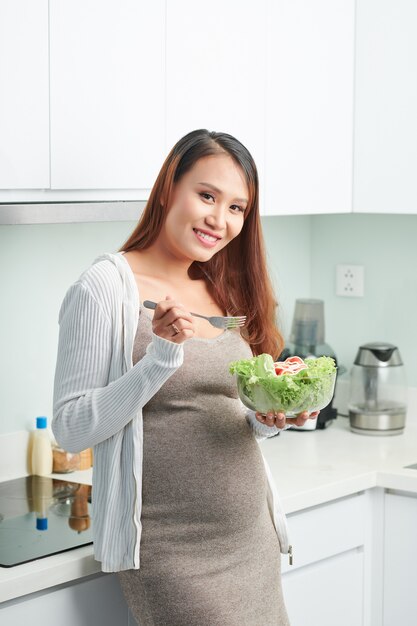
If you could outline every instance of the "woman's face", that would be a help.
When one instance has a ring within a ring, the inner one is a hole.
[[[208,260],[240,233],[244,220],[244,213],[248,204],[248,188],[243,171],[229,155],[221,154],[201,158],[195,164],[175,185],[171,203],[158,242],[163,245],[166,251],[177,258],[191,263],[196,260],[203,262]]]

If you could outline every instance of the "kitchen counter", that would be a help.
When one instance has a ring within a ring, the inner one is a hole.
[[[269,464],[280,494],[284,508],[288,514],[375,487],[381,487],[417,493],[417,471],[403,467],[417,462],[417,411],[414,407],[408,413],[406,429],[403,434],[385,437],[360,435],[350,432],[348,419],[340,416],[324,431],[304,431],[288,430],[273,438],[262,442],[261,448]],[[100,572],[100,564],[93,559],[93,546],[86,546],[71,551],[10,568],[0,568],[0,601],[4,601]],[[91,484],[91,470],[65,475],[68,480]],[[62,474],[52,476],[62,478]]]
[[[278,436],[260,443],[263,453],[271,469],[286,513],[291,513],[360,491],[375,487],[381,487],[417,493],[417,469],[406,469],[405,466],[417,463],[417,413],[408,416],[405,430],[403,434],[391,436],[369,436],[354,433],[350,431],[348,418],[339,416],[326,430],[306,431],[287,430]]]

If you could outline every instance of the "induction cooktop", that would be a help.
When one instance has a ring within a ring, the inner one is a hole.
[[[29,476],[0,483],[0,567],[11,567],[70,550],[93,543],[91,521],[91,486],[69,481],[48,477]]]

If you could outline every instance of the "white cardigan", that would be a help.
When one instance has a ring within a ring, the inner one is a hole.
[[[94,552],[95,559],[102,562],[102,571],[109,572],[140,568],[143,437],[142,408],[183,362],[183,346],[164,339],[154,334],[143,358],[133,366],[132,359],[133,347],[139,316],[139,294],[133,273],[122,252],[100,256],[68,290],[62,304],[59,317],[60,330],[54,389],[54,401],[52,429],[58,443],[67,451],[78,451],[94,446],[93,492],[92,496]],[[272,518],[280,541],[282,554],[289,551],[286,522],[269,470],[265,463],[268,480],[268,500]],[[258,440],[279,432],[275,427],[268,427],[258,422],[251,411],[245,415]]]

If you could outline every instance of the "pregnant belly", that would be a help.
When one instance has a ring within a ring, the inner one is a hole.
[[[262,456],[258,445],[240,412],[217,418],[209,414],[192,415],[188,410],[184,415],[173,415],[165,434],[161,434],[162,426],[149,416],[144,419],[143,511],[142,516],[144,527],[153,528],[164,526],[166,532],[186,533],[188,538],[193,529],[198,533],[219,533],[219,523],[224,533],[232,533],[256,526],[260,515],[265,511],[267,486]]]

